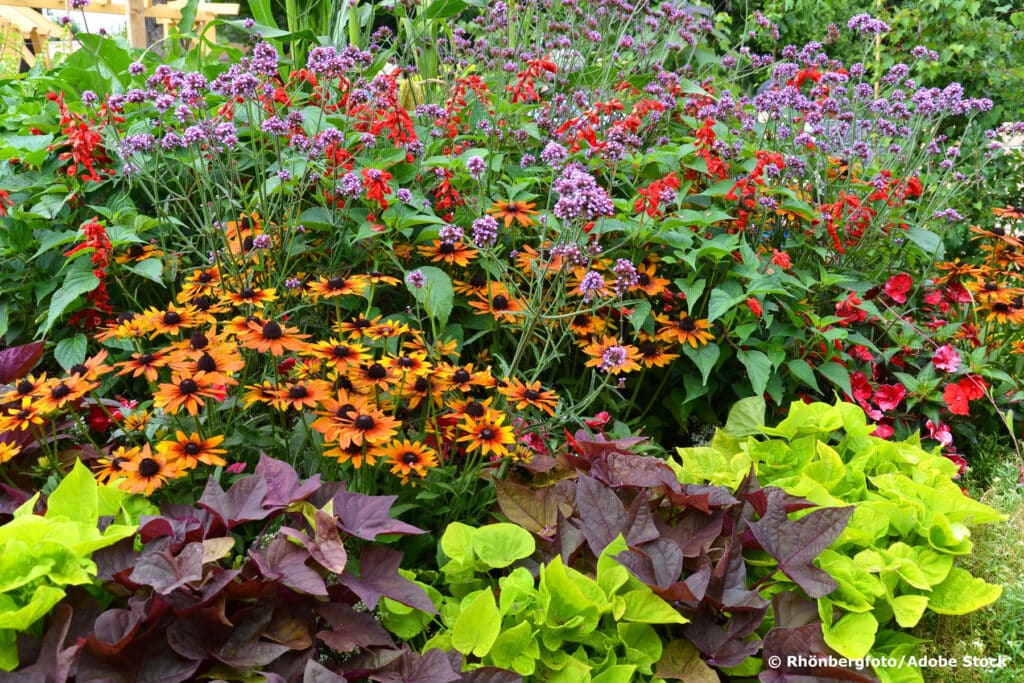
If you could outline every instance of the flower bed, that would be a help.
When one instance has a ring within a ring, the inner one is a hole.
[[[11,346],[0,353],[0,448],[7,512],[24,518],[32,492],[49,493],[78,460],[93,470],[104,502],[132,493],[119,509],[137,540],[77,549],[91,590],[74,590],[0,623],[3,667],[47,672],[52,651],[81,677],[166,675],[176,680],[259,671],[267,680],[344,675],[347,680],[565,679],[622,680],[728,676],[770,679],[814,672],[764,663],[777,653],[855,657],[916,651],[905,633],[925,612],[966,612],[993,601],[1000,591],[953,566],[953,555],[970,553],[969,528],[1000,516],[967,498],[941,518],[904,519],[864,541],[864,491],[824,494],[788,468],[806,462],[799,419],[805,402],[837,399],[848,438],[841,459],[821,436],[814,466],[830,477],[853,468],[862,488],[869,451],[874,488],[901,463],[927,462],[934,476],[909,483],[927,509],[969,465],[976,434],[998,434],[1016,449],[1022,342],[1021,241],[1011,228],[1022,212],[1010,206],[970,230],[969,250],[957,253],[947,239],[963,219],[948,204],[985,152],[942,133],[992,106],[957,87],[921,88],[902,63],[877,78],[865,65],[836,63],[815,43],[762,56],[743,48],[715,56],[724,37],[706,16],[665,3],[509,11],[502,3],[479,13],[458,2],[436,4],[414,20],[451,30],[406,71],[402,39],[380,30],[359,48],[310,45],[304,65],[281,58],[283,44],[303,38],[244,23],[252,48],[232,64],[187,57],[172,65],[130,52],[118,39],[82,36],[83,48],[48,75],[0,85],[20,105],[4,125],[0,210],[3,214],[0,327]],[[767,442],[763,473],[737,442],[715,438],[716,458],[674,471],[664,461],[728,420],[734,438],[760,432],[792,443]],[[932,558],[923,577],[899,568],[914,558],[885,548],[854,566],[850,548],[874,548],[881,538]],[[866,41],[886,32],[885,24],[862,14],[845,29]],[[882,680],[920,679],[920,670],[877,666]],[[953,595],[969,585],[978,598],[964,607]],[[913,52],[923,68],[936,56],[924,48]],[[27,590],[12,583],[11,613]],[[521,592],[523,603],[488,596]]]

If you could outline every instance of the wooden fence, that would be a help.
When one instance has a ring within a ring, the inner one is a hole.
[[[166,4],[154,5],[151,0],[91,0],[85,9],[89,13],[119,15],[126,17],[127,36],[129,43],[135,47],[147,48],[146,19],[151,18],[164,28],[165,36],[167,25],[179,23],[187,0],[172,0]],[[59,33],[54,32],[54,24],[37,10],[49,9],[65,11],[72,16],[67,0],[0,0],[0,23],[4,23],[21,32],[23,40],[30,41],[36,56],[45,56],[39,51],[44,45],[47,37],[58,37]],[[196,32],[203,30],[207,24],[218,16],[233,16],[239,13],[239,4],[228,2],[199,2],[195,17]],[[215,39],[215,34],[211,28],[205,35],[211,41]]]

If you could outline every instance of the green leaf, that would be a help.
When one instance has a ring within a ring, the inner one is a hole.
[[[495,641],[490,651],[490,658],[494,665],[501,668],[511,669],[524,676],[531,676],[536,671],[536,661],[540,656],[539,644],[535,638],[529,622],[523,621],[513,627],[502,632]]]
[[[725,431],[731,435],[740,437],[758,433],[760,428],[764,425],[766,412],[766,403],[763,397],[759,395],[741,399],[734,404],[729,412],[725,427]]]
[[[721,353],[719,347],[715,344],[707,344],[694,349],[688,345],[683,347],[684,354],[694,363],[701,372],[702,376],[702,383],[706,385],[709,377]]]
[[[717,288],[711,291],[708,308],[707,320],[710,323],[714,321],[745,300],[743,295],[731,295],[721,289]]]
[[[929,603],[929,598],[924,595],[904,595],[893,598],[890,602],[896,620],[900,627],[905,628],[912,628],[917,625]]]
[[[633,312],[628,316],[635,330],[639,334],[643,329],[644,325],[650,316],[652,308],[649,302],[645,301],[639,301],[634,307]]]
[[[741,350],[737,352],[737,359],[744,365],[756,396],[762,396],[766,389],[772,370],[772,366],[771,362],[766,354],[757,350]]]
[[[159,258],[149,258],[137,263],[125,266],[127,269],[132,272],[156,283],[162,285],[163,281],[162,275],[163,269],[163,264]]]
[[[68,371],[71,367],[84,361],[86,356],[88,341],[84,334],[78,333],[73,337],[62,339],[56,346],[54,350],[54,357],[64,370]]]
[[[440,547],[445,556],[451,560],[464,564],[470,564],[472,560],[471,544],[474,531],[474,528],[459,522],[449,524],[441,538]]]
[[[432,0],[428,5],[424,15],[429,20],[446,19],[456,16],[466,9],[469,5],[463,0]]]
[[[831,381],[843,391],[847,396],[852,396],[852,390],[849,372],[846,368],[832,361],[821,364],[818,368],[819,372]]]
[[[99,512],[98,484],[89,469],[81,461],[77,461],[71,471],[61,482],[50,496],[47,502],[46,518],[64,516],[71,520],[95,527],[98,521]]]
[[[470,540],[470,546],[475,555],[489,568],[504,568],[516,561],[530,556],[535,550],[535,542],[532,534],[520,527],[509,523],[501,523],[488,525],[475,529]]]
[[[187,0],[186,5],[180,10],[181,14],[181,18],[177,25],[177,29],[179,33],[192,33],[194,27],[195,19],[199,3],[199,0]]]
[[[936,260],[942,260],[945,255],[944,243],[941,236],[922,227],[914,226],[905,231],[909,240],[919,247],[928,256]]]
[[[454,301],[454,290],[450,277],[443,271],[433,266],[422,266],[417,269],[424,275],[424,285],[418,288],[406,283],[410,292],[414,297],[424,308],[429,316],[436,320],[440,328],[444,328],[451,313]]]
[[[66,276],[61,286],[52,296],[45,323],[41,327],[38,333],[41,336],[49,332],[53,325],[66,309],[82,295],[93,290],[99,285],[100,281],[91,270],[72,270]]]
[[[501,617],[490,589],[485,589],[476,593],[474,598],[465,606],[453,626],[452,633],[452,642],[456,650],[465,654],[472,654],[478,657],[486,655],[491,649],[501,631]]]
[[[823,599],[819,599],[819,610],[823,619],[822,630],[825,642],[842,656],[847,658],[858,659],[866,656],[874,643],[878,626],[878,622],[870,612],[844,614],[836,623],[831,625],[833,612],[831,603]],[[828,608],[822,609],[822,603],[826,604]]]
[[[818,380],[814,376],[814,372],[808,364],[807,366],[807,361],[800,358],[794,358],[784,364],[796,378],[819,393],[822,391],[818,386]]]
[[[625,610],[621,617],[622,621],[652,624],[666,624],[670,623],[681,624],[689,622],[679,612],[648,588],[644,590],[638,590],[627,592],[622,596],[625,602]]]
[[[934,587],[929,597],[929,607],[934,613],[950,615],[962,615],[978,609],[994,602],[1000,595],[1002,591],[1002,586],[990,584],[979,578],[974,577],[964,569],[954,567],[945,581]]]

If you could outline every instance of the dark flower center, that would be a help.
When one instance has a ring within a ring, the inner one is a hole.
[[[991,292],[999,290],[999,284],[994,282],[987,282],[984,286],[985,291]]]
[[[152,458],[144,458],[139,462],[138,469],[139,475],[145,478],[151,478],[159,474],[161,467],[158,461]]]
[[[337,380],[338,388],[348,391],[351,391],[354,387],[354,386],[349,377],[341,377]]]
[[[653,342],[649,341],[642,341],[638,343],[638,348],[641,354],[646,357],[656,355],[658,348]]]
[[[197,283],[206,284],[212,282],[213,278],[212,273],[208,272],[202,272],[196,279]]]
[[[407,465],[413,465],[419,462],[419,457],[417,453],[412,451],[408,451],[402,454],[400,458],[403,463]]]
[[[648,285],[651,281],[650,276],[646,273],[642,272],[638,274],[638,283],[642,286]]]
[[[214,302],[212,298],[206,295],[201,295],[195,299],[192,303],[196,308],[202,311],[206,311],[208,309],[212,306]]]
[[[523,393],[524,398],[531,401],[536,400],[540,398],[540,394],[538,391],[531,389],[526,389]]]
[[[492,303],[492,307],[496,310],[507,310],[510,306],[509,300],[503,295],[498,295],[493,298]]]
[[[368,329],[371,325],[370,321],[365,319],[357,319],[353,324],[356,329]]]
[[[449,255],[455,253],[456,249],[454,244],[449,242],[442,242],[438,248],[438,252],[442,254]]]
[[[240,228],[244,230],[251,228],[251,219],[247,216],[243,216],[239,223]]]
[[[121,471],[122,469],[121,464],[127,460],[126,458],[118,457],[114,457],[110,463],[110,469],[114,471]]]
[[[64,383],[60,383],[51,390],[51,397],[55,399],[60,399],[68,396],[71,392],[70,388],[65,385]]]
[[[333,353],[334,357],[339,358],[344,358],[348,356],[350,352],[350,347],[343,345],[336,345],[333,349]]]
[[[461,384],[466,383],[470,381],[471,377],[470,373],[465,370],[460,368],[453,373],[453,379],[457,384]]]
[[[27,380],[23,380],[18,383],[16,388],[19,395],[25,395],[31,393],[35,388],[33,383]]]
[[[402,356],[397,361],[398,366],[404,368],[410,368],[415,366],[415,360],[407,356]]]
[[[327,284],[328,288],[334,290],[343,288],[345,284],[345,279],[341,277],[335,277],[328,280]]]
[[[142,255],[145,251],[144,246],[137,244],[135,244],[130,247],[128,252],[131,257],[136,258]]]
[[[86,373],[89,369],[83,364],[79,363],[72,366],[69,370],[69,375],[82,375]]]
[[[198,360],[196,364],[197,369],[204,372],[213,372],[217,370],[217,364],[215,359],[208,353],[204,353]]]
[[[209,342],[208,338],[201,332],[195,332],[190,337],[190,345],[193,350],[200,350],[205,348],[208,346]]]
[[[374,380],[384,379],[387,375],[387,370],[380,363],[375,363],[369,367],[367,371],[367,375]]]
[[[194,380],[190,379],[185,379],[180,383],[179,388],[180,393],[188,395],[195,393],[199,389],[198,384]]]
[[[288,392],[289,399],[302,399],[308,397],[308,391],[305,387],[300,385],[297,385],[290,388]]]
[[[571,324],[582,327],[589,325],[590,321],[590,316],[586,314],[577,314],[573,319]]]
[[[430,388],[430,384],[428,380],[422,377],[418,377],[413,384],[415,391],[420,393],[425,392]]]
[[[146,353],[141,355],[138,359],[138,363],[142,365],[148,365],[152,363],[155,359],[154,355],[150,353]]]
[[[350,402],[339,407],[334,415],[339,418],[346,418],[356,409]]]
[[[247,236],[242,243],[242,250],[247,252],[253,249],[254,245],[254,238],[251,236]]]
[[[992,307],[993,311],[1000,313],[1008,313],[1010,309],[1009,305],[1003,302],[996,302]]]
[[[369,415],[359,415],[354,421],[354,426],[360,430],[368,430],[373,429],[375,425],[375,421],[373,417]]]
[[[692,332],[696,330],[697,326],[693,319],[687,317],[679,321],[678,325],[679,329],[685,332]]]
[[[470,416],[476,418],[482,417],[485,413],[485,409],[484,405],[476,401],[472,401],[467,403],[464,409],[465,413]]]
[[[188,442],[190,443],[185,444],[183,448],[184,453],[190,456],[194,456],[199,454],[202,450],[199,444],[192,442]]]
[[[178,325],[181,321],[181,317],[178,313],[173,311],[169,311],[164,314],[163,318],[163,322],[168,325]]]
[[[131,321],[136,317],[136,313],[131,311],[124,311],[117,316],[117,322],[120,324]]]
[[[283,336],[283,331],[279,324],[273,321],[269,321],[262,326],[262,336],[266,339],[274,340],[279,339]]]
[[[479,432],[479,435],[482,440],[489,441],[495,438],[495,434],[494,430],[488,427],[483,429]]]
[[[472,276],[469,283],[473,288],[481,288],[485,286],[487,282],[486,277],[481,273],[477,273]]]
[[[256,293],[254,289],[250,288],[243,288],[239,293],[240,298],[249,299],[255,297]]]

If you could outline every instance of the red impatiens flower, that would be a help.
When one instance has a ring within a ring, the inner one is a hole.
[[[885,411],[890,411],[895,409],[905,398],[907,394],[906,388],[901,384],[894,384],[892,385],[879,385],[875,391],[873,396],[873,400],[879,408]]]
[[[884,286],[884,293],[895,302],[901,304],[906,303],[908,294],[913,283],[909,274],[904,273],[900,273],[888,279]]]
[[[958,351],[949,343],[938,348],[933,356],[932,361],[936,368],[948,372],[955,372],[961,364],[962,360]]]
[[[763,309],[759,301],[756,298],[752,297],[747,299],[745,303],[754,315],[760,317],[763,315]]]
[[[842,325],[848,325],[863,322],[867,319],[867,313],[858,307],[862,303],[861,299],[851,292],[846,299],[836,304],[835,309],[836,315],[843,318]]]
[[[585,425],[591,428],[603,428],[610,420],[610,414],[606,411],[601,411],[592,418],[584,420]]]
[[[952,445],[953,439],[949,426],[939,421],[937,424],[928,419],[925,425],[928,431],[928,437],[938,442],[944,447],[948,447]]]
[[[966,376],[956,383],[947,384],[944,388],[943,399],[951,413],[958,415],[969,415],[969,402],[983,397],[988,384],[979,376]]]

